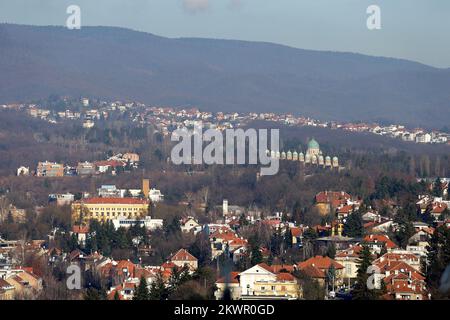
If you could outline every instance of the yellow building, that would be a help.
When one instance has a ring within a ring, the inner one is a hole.
[[[93,198],[89,199],[85,199],[72,203],[72,223],[85,223],[93,219],[103,222],[122,217],[130,219],[139,219],[147,216],[148,212],[149,201],[145,200],[130,198]]]
[[[260,297],[270,297],[277,298],[281,297],[289,299],[297,299],[301,297],[301,293],[299,285],[296,279],[291,274],[287,273],[279,273],[276,275],[276,279],[272,279],[264,281],[256,281],[254,284],[254,288],[253,295]]]

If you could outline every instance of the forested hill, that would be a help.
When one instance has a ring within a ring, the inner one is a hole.
[[[352,121],[385,121],[440,129],[450,122],[450,70],[436,68],[405,60],[366,56],[358,54],[303,50],[269,43],[189,38],[171,39],[125,29],[106,27],[88,27],[72,31],[62,27],[41,27],[0,24],[0,103],[22,101],[47,97],[52,94],[78,96],[92,96],[113,99],[129,99],[157,105],[196,106],[204,110],[218,111],[263,112],[289,112],[325,120]]]

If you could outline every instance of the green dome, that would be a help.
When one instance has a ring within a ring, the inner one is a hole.
[[[320,149],[319,143],[318,143],[314,138],[310,140],[308,144],[308,148],[311,149]]]

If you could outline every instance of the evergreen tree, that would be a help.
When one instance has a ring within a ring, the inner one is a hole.
[[[344,225],[344,234],[350,237],[354,237],[358,238],[363,236],[364,234],[364,226],[361,213],[358,209],[358,211],[354,211],[347,219]]]
[[[91,287],[89,288],[88,288],[84,296],[84,300],[102,300],[102,294],[95,288]]]
[[[78,248],[78,240],[76,235],[74,234],[73,233],[69,240],[68,246],[70,251],[72,251]]]
[[[428,224],[430,224],[434,223],[435,219],[433,215],[431,213],[433,207],[431,203],[430,205],[428,205],[423,215],[422,216],[422,221]]]
[[[179,287],[188,281],[192,279],[189,273],[189,269],[186,265],[182,268],[178,268],[178,267],[173,268],[168,284],[168,289],[169,295],[173,294]]]
[[[439,217],[439,220],[442,221],[446,221],[450,216],[450,210],[447,208],[446,207]]]
[[[437,227],[429,242],[427,257],[428,265],[426,261],[425,261],[422,268],[425,272],[427,287],[431,294],[432,298],[437,299],[450,299],[450,290],[444,291],[439,289],[441,280],[446,272],[446,268],[450,265],[450,230],[444,226]]]
[[[352,292],[352,298],[355,300],[372,300],[377,299],[379,293],[375,290],[368,287],[368,280],[370,275],[367,272],[372,263],[372,256],[369,247],[365,245],[363,245],[362,249],[359,254],[358,261],[358,266],[356,282],[354,288]]]
[[[334,266],[332,264],[329,269],[327,271],[326,275],[327,279],[328,287],[330,290],[335,290],[335,286],[336,270]]]
[[[450,200],[450,182],[448,183],[447,192],[447,200]]]
[[[277,256],[281,254],[281,248],[283,240],[283,237],[282,237],[280,228],[278,228],[275,233],[274,232],[271,236],[270,243],[270,248],[272,255]]]
[[[290,227],[285,233],[284,240],[284,244],[286,249],[288,248],[292,248],[293,244],[292,237],[293,239],[292,233],[290,229]]]
[[[246,226],[249,225],[249,221],[246,218],[244,213],[242,213],[239,219],[239,223],[240,227]]]
[[[397,242],[401,247],[405,248],[408,243],[409,238],[413,235],[414,235],[415,231],[412,222],[409,215],[405,210],[401,209],[397,214],[394,219],[394,222],[398,224],[398,229],[396,233],[395,234],[395,238]]]
[[[133,299],[134,300],[149,300],[149,296],[150,297],[146,279],[145,278],[143,275],[140,280],[140,282],[137,288],[136,287],[134,292]]]
[[[334,243],[332,243],[328,245],[326,255],[327,256],[332,259],[334,259],[336,254],[336,247]]]
[[[10,212],[8,212],[7,218],[6,220],[7,224],[12,224],[14,223],[14,219],[12,213]]]
[[[158,273],[155,280],[152,282],[150,290],[149,295],[150,300],[167,300],[168,298],[169,293],[161,273]]]
[[[120,297],[118,292],[116,289],[114,296],[114,300],[120,300]]]
[[[253,266],[258,264],[262,262],[263,261],[263,257],[261,252],[257,246],[253,246],[251,252],[251,265]]]
[[[433,184],[432,195],[436,197],[442,197],[443,191],[442,186],[442,182],[440,178],[441,177],[437,177]]]
[[[311,228],[308,228],[308,230],[307,228],[303,234],[303,239],[308,240],[314,240],[319,237],[315,229]]]

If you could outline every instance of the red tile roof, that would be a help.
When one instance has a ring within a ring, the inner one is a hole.
[[[394,242],[390,240],[388,236],[380,234],[372,234],[366,236],[363,241],[366,242],[372,243],[379,242],[385,243],[386,247],[390,249],[393,248],[397,248],[397,246]]]
[[[217,283],[233,283],[238,284],[239,282],[238,275],[239,277],[240,272],[231,272],[228,277],[222,277],[217,280]]]
[[[198,260],[198,259],[191,254],[185,249],[181,249],[173,255],[170,259],[172,261],[189,261],[194,262]]]
[[[296,279],[292,274],[284,272],[283,272],[276,274],[277,281],[296,281]]]
[[[326,278],[326,277],[325,273],[316,267],[311,265],[307,265],[307,266],[300,270],[304,273],[309,276],[313,278]]]
[[[86,199],[82,200],[83,203],[88,204],[123,204],[127,205],[142,204],[149,204],[149,201],[147,200],[138,199],[134,198],[89,198],[91,199]]]
[[[348,214],[353,211],[353,206],[349,205],[346,205],[342,206],[342,207],[338,209],[338,213],[343,214]]]
[[[300,269],[301,270],[308,266],[312,266],[316,267],[321,270],[327,269],[327,270],[333,265],[335,269],[343,269],[344,267],[339,263],[332,259],[328,257],[318,256],[316,256],[309,259],[298,264],[298,265]]]
[[[434,214],[440,214],[444,212],[447,207],[448,206],[444,203],[435,203],[434,205],[433,203],[433,208],[431,212]]]
[[[119,261],[116,267],[116,269],[118,272],[118,274],[123,274],[124,270],[127,270],[129,276],[134,276],[136,266],[131,262],[127,260],[122,260],[120,261]]]
[[[81,234],[85,233],[89,233],[89,226],[74,225],[72,228],[72,232],[74,233]]]
[[[98,161],[94,163],[96,167],[101,166],[105,166],[116,167],[125,166],[126,164],[125,162],[112,160],[108,161],[107,160],[103,161]]]
[[[334,205],[332,206],[336,206],[340,204],[344,204],[347,200],[351,199],[351,197],[348,193],[341,191],[342,192],[324,191],[319,193],[315,196],[316,203],[328,203]]]
[[[301,236],[303,232],[301,228],[297,227],[293,227],[289,230],[291,230],[291,233],[293,237],[299,237]]]
[[[278,273],[283,271],[281,270],[286,270],[288,272],[294,272],[295,269],[293,265],[288,265],[283,264],[279,265],[274,265],[270,266],[271,268],[273,273]]]

